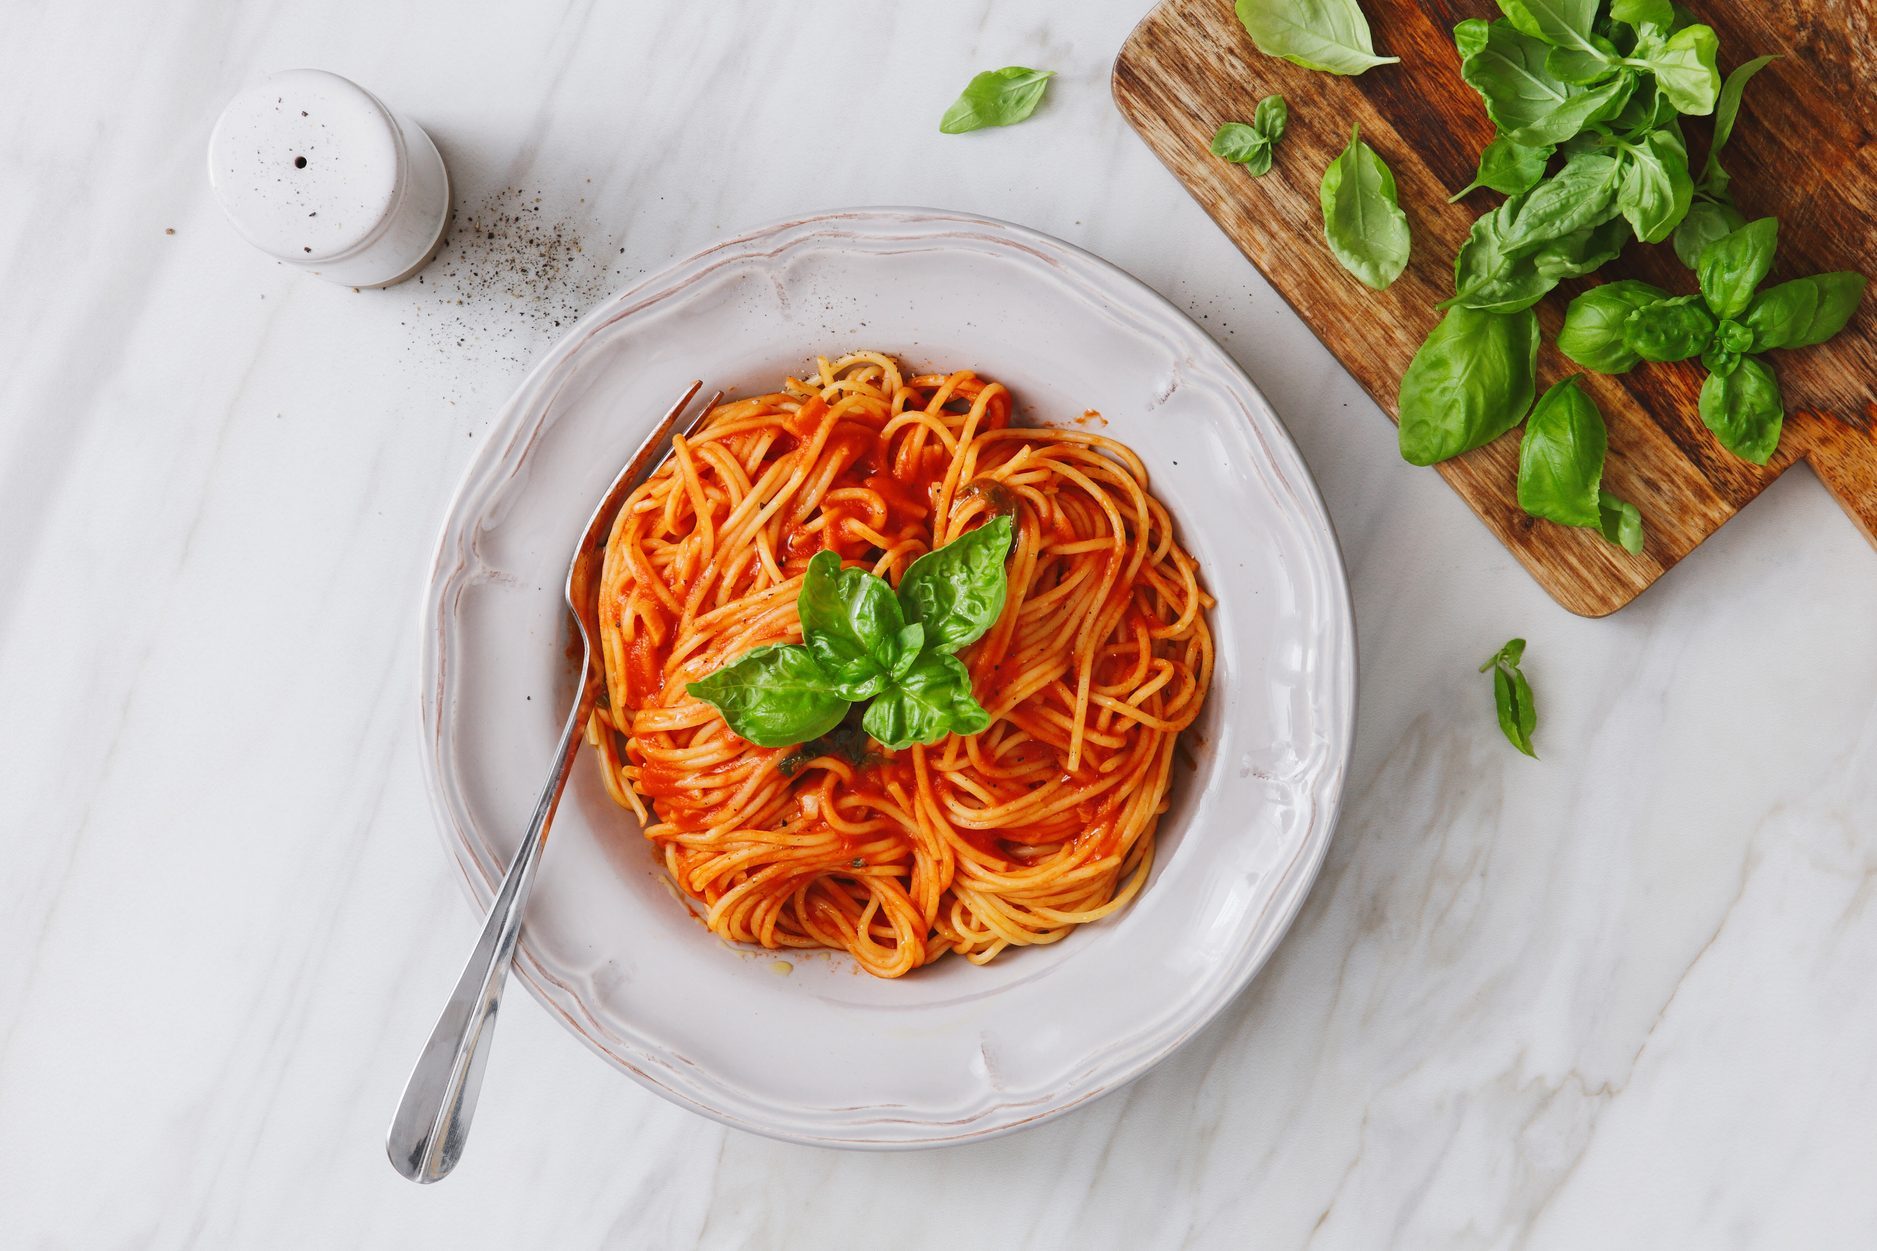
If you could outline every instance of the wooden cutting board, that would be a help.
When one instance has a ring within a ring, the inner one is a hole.
[[[1231,0],[1164,0],[1132,33],[1113,66],[1113,92],[1120,109],[1161,159],[1392,418],[1402,371],[1439,316],[1431,307],[1452,292],[1451,263],[1474,218],[1501,198],[1484,190],[1450,206],[1447,196],[1469,182],[1492,127],[1477,96],[1461,79],[1451,29],[1464,18],[1498,16],[1491,0],[1363,0],[1379,52],[1402,60],[1352,78],[1311,71],[1259,52],[1234,15]],[[1627,604],[1798,460],[1807,460],[1864,533],[1877,545],[1877,290],[1874,286],[1846,330],[1826,345],[1768,356],[1782,385],[1788,415],[1778,456],[1764,469],[1731,456],[1698,419],[1699,363],[1643,364],[1624,377],[1585,376],[1610,428],[1605,486],[1641,508],[1647,532],[1645,552],[1633,558],[1595,533],[1529,518],[1516,504],[1517,431],[1437,469],[1557,601],[1575,613],[1599,617]],[[1772,281],[1847,268],[1877,277],[1877,56],[1877,0],[1788,0],[1725,4],[1687,0],[1719,32],[1722,71],[1763,52],[1782,55],[1752,81],[1723,161],[1747,218],[1776,214],[1782,230]],[[1391,166],[1413,234],[1412,263],[1387,292],[1373,293],[1339,267],[1325,246],[1317,192],[1323,170],[1348,141],[1353,123]],[[1257,178],[1208,154],[1208,142],[1220,122],[1250,119],[1257,100],[1272,92],[1287,97],[1290,122],[1270,174]],[[1697,289],[1670,246],[1633,244],[1597,277],[1641,277],[1678,294]],[[1540,354],[1540,390],[1576,368],[1553,347],[1565,305],[1587,283],[1567,282],[1538,307],[1546,343]],[[1684,119],[1697,170],[1710,137],[1707,119]]]

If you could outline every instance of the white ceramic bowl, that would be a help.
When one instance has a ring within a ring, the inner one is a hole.
[[[843,956],[735,949],[709,934],[679,901],[629,815],[609,801],[590,759],[581,761],[555,823],[518,952],[517,972],[542,1003],[592,1048],[665,1098],[743,1129],[811,1144],[885,1148],[967,1141],[1038,1122],[1127,1083],[1193,1035],[1248,983],[1279,941],[1315,876],[1334,824],[1354,726],[1355,641],[1347,585],[1325,508],[1295,446],[1256,388],[1214,342],[1152,290],[1100,259],[1029,229],[961,213],[867,208],[781,223],[723,242],[610,299],[585,318],[536,367],[500,417],[448,513],[424,610],[422,712],[425,773],[446,842],[477,906],[483,909],[526,824],[573,684],[559,583],[590,506],[651,423],[689,378],[743,392],[768,389],[819,354],[870,347],[917,366],[972,367],[1012,388],[1021,421],[1070,420],[1093,408],[1143,457],[1218,603],[1210,619],[1219,650],[1213,691],[1191,741],[1198,768],[1178,773],[1150,884],[1132,906],[1049,947],[1008,951],[984,968],[951,957],[895,982],[868,977]]]

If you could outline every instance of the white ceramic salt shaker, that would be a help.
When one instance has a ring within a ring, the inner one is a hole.
[[[220,116],[209,144],[209,175],[214,193],[239,233],[267,254],[334,282],[357,287],[388,286],[414,275],[436,252],[449,221],[449,180],[439,153],[425,132],[352,81],[324,70],[298,69],[276,74],[235,97]]]

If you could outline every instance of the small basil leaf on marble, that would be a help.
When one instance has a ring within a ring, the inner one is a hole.
[[[1768,216],[1751,222],[1707,245],[1698,256],[1696,269],[1701,292],[1715,318],[1728,319],[1739,316],[1749,305],[1757,288],[1771,270],[1777,245],[1778,219]]]
[[[1557,383],[1541,397],[1526,422],[1520,443],[1516,491],[1519,504],[1527,514],[1571,526],[1596,526],[1600,524],[1599,492],[1607,446],[1607,435],[1602,415],[1572,376]]]
[[[815,739],[835,728],[846,714],[851,703],[831,691],[828,678],[807,647],[790,643],[758,647],[732,663],[687,686],[687,693],[716,707],[733,732],[758,747],[786,747]]]
[[[1328,246],[1342,266],[1366,285],[1379,291],[1387,288],[1406,267],[1412,247],[1408,222],[1398,203],[1394,176],[1384,160],[1367,144],[1361,141],[1356,127],[1348,147],[1325,169],[1320,188],[1320,202]]]
[[[1535,703],[1530,685],[1522,672],[1521,663],[1526,644],[1524,639],[1516,638],[1509,641],[1480,666],[1480,672],[1493,671],[1496,717],[1502,733],[1511,744],[1525,755],[1536,758],[1531,739],[1536,723]]]
[[[1800,348],[1824,342],[1842,330],[1858,306],[1867,282],[1863,275],[1850,272],[1834,272],[1795,279],[1764,290],[1755,296],[1740,319],[1753,333],[1752,351],[1759,352],[1777,348]]]
[[[940,130],[946,134],[964,133],[987,127],[1007,126],[1028,119],[1040,102],[1053,71],[1042,71],[1016,65],[975,74],[958,98],[946,111],[941,119]]]
[[[1398,62],[1397,57],[1375,55],[1369,26],[1357,0],[1236,0],[1235,14],[1261,52],[1288,60],[1305,68],[1345,75],[1357,75],[1376,66]]]
[[[1668,292],[1640,280],[1622,280],[1599,285],[1579,295],[1569,306],[1556,343],[1561,352],[1577,364],[1600,373],[1619,374],[1629,371],[1642,358],[1627,346],[1623,336],[1624,322],[1639,308],[1668,299]]]
[[[1403,377],[1398,400],[1400,452],[1406,461],[1427,466],[1484,445],[1518,424],[1531,405],[1535,392],[1535,374],[1539,335],[1537,319],[1530,310],[1504,315],[1459,307],[1449,310],[1417,351]]]
[[[1721,443],[1736,455],[1755,464],[1765,465],[1778,446],[1783,420],[1783,403],[1776,377],[1765,363],[1754,357],[1744,357],[1730,373],[1710,373],[1700,391],[1699,412],[1705,425],[1715,434]]]

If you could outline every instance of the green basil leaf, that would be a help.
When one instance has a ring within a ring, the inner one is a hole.
[[[994,624],[1004,608],[1007,591],[1006,559],[1011,547],[1013,528],[1010,516],[1003,514],[914,561],[899,585],[898,596],[906,618],[922,625],[926,652],[953,653],[979,638]]]
[[[1607,228],[1616,213],[1615,198],[1621,163],[1615,158],[1595,152],[1574,156],[1556,176],[1476,219],[1455,261],[1455,295],[1437,307],[1461,306],[1496,312],[1515,312],[1532,306],[1562,278],[1586,273],[1619,254],[1627,235],[1627,227]]]
[[[1588,127],[1619,114],[1636,90],[1638,80],[1634,74],[1626,70],[1602,84],[1588,88],[1569,87],[1574,93],[1552,111],[1525,124],[1508,128],[1508,132],[1517,142],[1534,145],[1563,143]]]
[[[1599,36],[1591,35],[1591,47],[1553,47],[1546,57],[1545,66],[1548,74],[1567,84],[1588,85],[1603,81],[1618,70],[1621,59],[1613,44]]]
[[[1388,287],[1407,266],[1411,244],[1408,220],[1398,204],[1395,179],[1387,165],[1371,147],[1360,140],[1357,126],[1347,147],[1325,170],[1319,191],[1326,239],[1333,254],[1342,266],[1366,285],[1379,291]]]
[[[1641,358],[1624,342],[1623,327],[1629,316],[1639,308],[1668,299],[1668,293],[1650,284],[1636,280],[1621,280],[1600,285],[1582,293],[1569,306],[1557,340],[1558,350],[1577,364],[1600,373],[1619,374],[1629,371]]]
[[[1674,235],[1674,250],[1685,266],[1694,270],[1702,250],[1715,240],[1745,225],[1745,216],[1731,205],[1710,200],[1700,200],[1692,204]]]
[[[1737,369],[1745,354],[1740,350],[1723,347],[1717,341],[1701,354],[1702,365],[1712,374],[1727,375]]]
[[[1617,199],[1621,211],[1639,240],[1652,244],[1666,239],[1686,216],[1694,193],[1685,144],[1676,128],[1671,127],[1649,132],[1640,143],[1628,146],[1622,159],[1623,173]]]
[[[1662,362],[1685,360],[1699,355],[1714,338],[1716,321],[1697,296],[1686,296],[1656,302],[1637,309],[1623,324],[1624,344],[1644,360]]]
[[[1221,125],[1211,141],[1210,151],[1221,158],[1245,165],[1250,174],[1261,175],[1271,168],[1275,145],[1285,132],[1288,114],[1287,105],[1282,95],[1270,95],[1261,100],[1256,109],[1252,124],[1231,122]]]
[[[1498,0],[1499,7],[1509,21],[1523,33],[1561,48],[1591,48],[1593,25],[1597,16],[1598,0]]]
[[[1641,555],[1644,543],[1644,530],[1640,512],[1635,505],[1622,501],[1608,491],[1599,491],[1599,527],[1606,541],[1621,547],[1631,555]]]
[[[968,670],[955,656],[929,651],[922,654],[907,673],[873,700],[862,716],[862,726],[870,736],[887,748],[901,750],[915,743],[932,744],[951,733],[970,736],[989,727],[990,716],[974,697]]]
[[[1665,27],[1672,22],[1674,15],[1671,0],[1612,0],[1611,15],[1615,20],[1634,26],[1653,25]]]
[[[1702,293],[1715,318],[1733,318],[1745,311],[1759,285],[1771,270],[1777,245],[1778,219],[1769,216],[1754,221],[1709,244],[1698,256],[1696,269]]]
[[[1509,742],[1526,755],[1536,757],[1530,739],[1536,725],[1535,704],[1530,686],[1519,667],[1525,647],[1525,639],[1512,639],[1480,667],[1480,672],[1493,671],[1496,714],[1502,732]]]
[[[1696,24],[1679,29],[1658,46],[1639,45],[1627,64],[1652,73],[1658,88],[1682,114],[1706,115],[1714,110],[1721,85],[1717,64],[1718,39],[1712,27]]]
[[[1855,312],[1867,283],[1862,274],[1841,271],[1795,279],[1772,287],[1756,295],[1740,320],[1753,332],[1752,351],[1759,352],[1777,348],[1799,348],[1822,343],[1839,332]]]
[[[925,634],[923,624],[916,622],[905,624],[899,631],[897,653],[888,670],[889,678],[896,680],[903,676],[912,666],[924,648]]]
[[[1718,162],[1718,156],[1729,140],[1741,105],[1745,86],[1752,77],[1777,57],[1773,55],[1763,55],[1738,66],[1728,75],[1721,88],[1715,110],[1713,136],[1704,165],[1700,182],[1702,190],[1711,196],[1719,196],[1725,193],[1730,179]]]
[[[1530,192],[1501,206],[1511,219],[1505,230],[1506,245],[1516,250],[1560,238],[1586,228],[1602,224],[1613,215],[1622,176],[1622,162],[1613,156],[1592,152],[1573,157],[1551,178],[1541,183]]]
[[[1029,117],[1040,102],[1053,72],[1017,66],[1010,66],[974,75],[957,100],[944,112],[940,127],[942,134],[959,134],[987,127],[1012,125]]]
[[[1710,373],[1700,391],[1699,412],[1705,424],[1734,455],[1764,466],[1778,447],[1783,420],[1783,403],[1776,377],[1763,361],[1748,356],[1729,374]]]
[[[1370,29],[1357,0],[1236,0],[1235,14],[1260,50],[1310,69],[1345,75],[1357,75],[1374,66],[1398,62],[1399,58],[1375,55]]]
[[[825,674],[829,688],[843,699],[858,702],[872,697],[885,686],[902,650],[901,633],[905,625],[901,606],[889,584],[862,568],[844,568],[837,553],[823,550],[810,560],[797,603],[806,646]]]
[[[1449,310],[1416,353],[1402,379],[1399,397],[1399,447],[1404,459],[1416,465],[1430,465],[1484,445],[1519,423],[1533,401],[1539,329],[1534,313],[1495,314],[1460,307]]]
[[[1509,23],[1470,19],[1455,25],[1454,38],[1462,58],[1461,77],[1479,93],[1491,118],[1503,133],[1540,126],[1580,90],[1555,79],[1545,68],[1550,46],[1513,28]],[[1527,140],[1532,147],[1558,143],[1568,135]]]
[[[778,644],[760,647],[706,677],[687,686],[687,693],[716,707],[734,733],[760,747],[786,747],[812,740],[832,730],[848,712],[849,702],[831,691],[828,679],[806,646]]]
[[[1557,383],[1542,396],[1526,422],[1521,439],[1516,491],[1519,504],[1527,514],[1571,526],[1600,525],[1599,492],[1607,446],[1607,435],[1603,418],[1592,400],[1581,391],[1574,375]]]
[[[1473,190],[1484,187],[1509,195],[1515,195],[1529,190],[1542,179],[1548,162],[1555,150],[1552,145],[1530,146],[1519,144],[1501,133],[1482,150],[1475,179],[1469,185],[1449,198],[1449,203],[1457,202]]]

